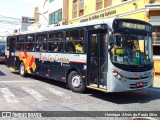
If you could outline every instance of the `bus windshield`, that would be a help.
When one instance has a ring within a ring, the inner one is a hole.
[[[114,42],[113,49],[111,51],[112,55],[111,60],[116,63],[124,64],[129,65],[142,65],[149,64],[153,63],[152,54],[151,37],[151,35],[147,34],[143,35],[137,34],[124,34],[116,33],[114,37]]]

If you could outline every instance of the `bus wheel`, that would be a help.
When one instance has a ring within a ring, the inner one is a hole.
[[[26,72],[25,67],[23,62],[20,64],[19,73],[22,77],[25,77],[26,76]]]
[[[75,92],[79,93],[84,91],[85,89],[85,85],[84,87],[83,82],[81,76],[77,73],[79,72],[73,71],[69,74],[68,79],[68,85],[70,89],[74,92]]]

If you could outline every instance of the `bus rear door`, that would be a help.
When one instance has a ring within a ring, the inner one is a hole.
[[[107,30],[103,31],[99,30],[97,30],[88,32],[89,34],[89,49],[90,47],[88,54],[89,70],[88,74],[89,72],[88,80],[89,78],[89,87],[92,87],[106,89],[107,83],[107,77],[108,61],[108,57],[107,52],[108,54],[108,49],[107,44],[108,44],[107,40],[108,40],[107,34]]]
[[[12,38],[8,38],[10,39],[9,42],[9,65],[11,68],[15,68],[15,55],[16,41],[16,37],[10,37]]]

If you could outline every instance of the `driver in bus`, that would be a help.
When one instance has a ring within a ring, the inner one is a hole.
[[[133,50],[134,44],[132,40],[130,40],[128,36],[124,36],[123,40],[124,38],[124,54],[128,59],[129,64],[131,61],[132,63],[133,57]]]

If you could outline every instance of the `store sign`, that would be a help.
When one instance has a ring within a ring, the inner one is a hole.
[[[146,30],[145,25],[139,24],[134,23],[122,22],[122,28],[127,28],[134,29],[145,30],[145,28]]]
[[[80,20],[80,23],[85,22],[86,22],[97,19],[101,19],[111,15],[116,14],[116,10],[112,10],[110,11],[98,14],[95,14],[91,16],[84,18]]]

